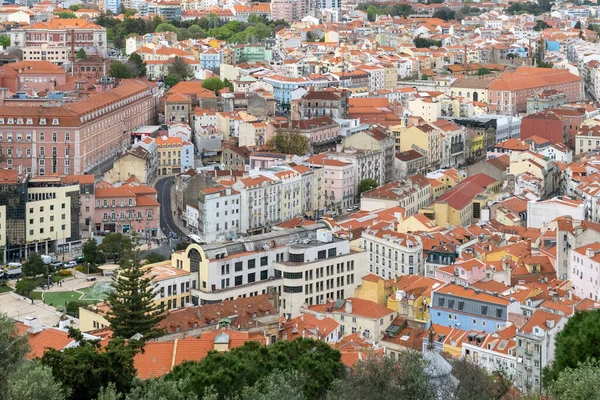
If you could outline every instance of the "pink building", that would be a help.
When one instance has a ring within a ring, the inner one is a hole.
[[[0,69],[0,87],[8,89],[12,94],[21,91],[25,91],[29,93],[33,91],[38,92],[44,92],[53,89],[57,86],[64,85],[66,81],[67,74],[64,69],[48,61],[25,61],[21,62],[4,64]]]
[[[66,175],[88,173],[101,164],[114,158],[123,152],[129,145],[131,131],[139,126],[153,124],[156,113],[155,95],[156,85],[151,82],[139,80],[130,80],[112,90],[89,96],[77,102],[53,105],[21,105],[12,101],[9,106],[0,98],[0,141],[5,161],[0,164],[0,168],[14,168],[23,167],[23,170],[32,176],[51,174]]]
[[[353,164],[326,158],[328,154],[319,154],[308,159],[307,162],[314,166],[323,167],[323,183],[322,187],[324,199],[324,204],[327,210],[341,212],[355,203],[356,188],[355,183],[355,169]]]
[[[465,286],[479,281],[486,277],[486,264],[477,259],[471,259],[469,260],[458,260],[454,265],[438,268],[435,271],[435,278],[444,282],[449,282],[453,281],[460,286]]]
[[[275,122],[267,126],[266,133],[265,142],[267,142],[278,132],[285,132],[301,134],[308,138],[311,148],[311,153],[319,153],[336,149],[336,143],[340,142],[339,131],[339,125],[330,116],[322,116],[317,118],[287,121],[285,122]]]
[[[308,2],[304,0],[273,0],[271,3],[271,15],[273,20],[277,20],[281,19],[287,21],[296,21],[300,20],[307,14],[308,8]]]
[[[143,185],[133,176],[122,186],[114,187],[105,182],[101,182],[96,188],[95,193],[96,204],[94,217],[95,231],[102,231],[126,233],[137,232],[143,238],[158,237],[160,216],[156,189]]]
[[[258,152],[251,152],[250,157],[249,164],[245,166],[247,170],[251,170],[255,168],[268,169],[275,166],[286,165],[292,161],[293,155],[287,154],[278,153]]]

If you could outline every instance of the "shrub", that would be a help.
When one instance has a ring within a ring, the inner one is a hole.
[[[81,265],[78,266],[74,269],[79,272],[85,273],[87,270],[87,268],[85,266]]]
[[[62,270],[57,273],[61,276],[72,276],[72,271],[70,270]]]

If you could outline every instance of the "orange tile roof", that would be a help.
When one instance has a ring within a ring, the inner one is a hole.
[[[475,290],[470,288],[461,286],[454,284],[450,284],[437,290],[437,292],[445,294],[451,294],[458,297],[462,297],[471,299],[493,303],[503,305],[509,305],[509,300],[502,297],[497,297],[483,292],[475,293]]]

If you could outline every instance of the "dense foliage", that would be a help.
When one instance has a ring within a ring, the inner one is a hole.
[[[505,9],[506,13],[511,14],[522,14],[526,13],[536,15],[536,16],[546,12],[550,11],[555,2],[548,0],[540,0],[536,2],[531,2],[521,3],[517,2],[511,3],[509,7]]]
[[[267,375],[277,370],[295,370],[306,378],[304,382],[304,393],[308,399],[320,398],[325,394],[334,380],[343,376],[344,370],[340,353],[325,343],[307,339],[298,339],[291,342],[279,342],[265,347],[256,342],[248,342],[243,346],[224,353],[212,352],[200,362],[187,362],[178,366],[168,375],[166,379],[178,381],[182,380],[186,382],[187,389],[197,394],[201,394],[212,388],[218,395],[222,399],[241,394],[246,387],[252,387]]]
[[[369,21],[375,21],[376,16],[380,15],[393,16],[398,16],[407,17],[412,14],[413,14],[413,10],[411,6],[406,4],[394,4],[374,2],[359,3],[358,9],[367,12],[367,17]]]
[[[285,154],[306,155],[309,149],[309,142],[305,135],[286,132],[276,132],[271,139],[267,143],[274,151]]]

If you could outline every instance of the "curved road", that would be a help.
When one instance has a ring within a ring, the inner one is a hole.
[[[156,181],[155,188],[157,191],[158,197],[158,201],[160,204],[160,227],[165,237],[170,237],[171,232],[174,232],[179,237],[186,237],[185,233],[181,231],[175,223],[173,217],[171,192],[174,182],[174,177],[166,177]]]

